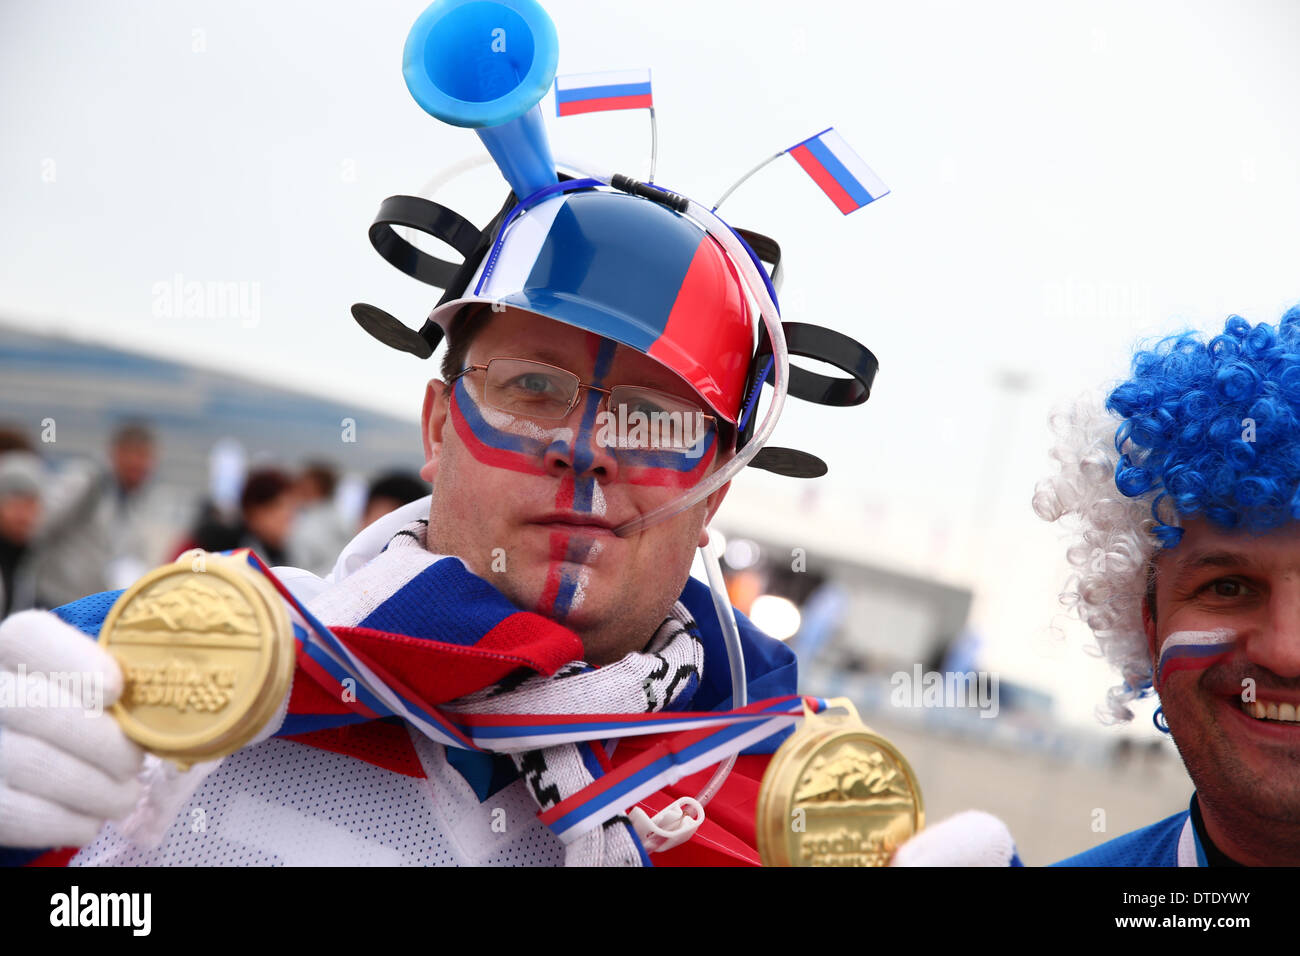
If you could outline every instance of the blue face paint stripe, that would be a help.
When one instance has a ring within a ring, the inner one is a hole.
[[[700,454],[690,458],[681,452],[661,451],[646,449],[623,449],[616,452],[622,466],[637,468],[653,468],[684,473],[692,471],[700,465],[701,461],[708,458],[713,447],[715,435],[712,431],[704,441]]]
[[[581,565],[585,565],[591,558],[594,550],[594,541],[590,538],[579,534],[567,538],[564,542],[563,562],[558,568],[559,578],[556,584],[556,592],[548,610],[543,612],[562,619],[568,615],[576,598],[581,581]]]
[[[589,474],[594,460],[592,445],[595,419],[604,394],[587,388],[582,420],[575,439],[573,462],[575,476],[574,499],[573,507],[577,510],[590,512],[592,506],[594,477]],[[613,340],[602,339],[598,348],[591,384],[602,386],[611,366],[617,345]]]
[[[578,578],[577,572],[566,566],[561,572],[561,577],[552,612],[557,616],[562,618],[568,615],[577,590]]]
[[[575,439],[573,453],[573,464],[575,476],[584,475],[590,470],[595,457],[591,445],[595,417],[603,395],[593,390],[587,390],[582,419]],[[575,507],[578,507],[577,502],[579,488],[575,486]],[[588,508],[590,503],[590,487],[587,488]]]
[[[575,479],[574,487],[573,508],[578,511],[591,513],[594,494],[595,477],[590,476]]]
[[[458,408],[475,437],[484,444],[492,447],[539,457],[543,452],[542,442],[536,439],[503,431],[491,425],[483,418],[477,402],[464,386],[465,378],[456,380],[455,387]]]
[[[580,536],[569,539],[566,543],[565,561],[579,563],[587,561],[591,555],[593,549],[594,541],[587,537]]]
[[[617,345],[614,341],[606,339],[601,341],[596,358],[593,376],[593,384],[603,386],[613,360]]]

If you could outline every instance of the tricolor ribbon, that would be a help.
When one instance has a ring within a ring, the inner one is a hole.
[[[399,716],[409,721],[429,738],[444,745],[474,750],[482,749],[470,741],[438,708],[420,704],[417,697],[391,675],[382,678],[363,662],[327,627],[318,620],[275,576],[254,552],[247,551],[248,562],[267,578],[286,601],[294,624],[299,647],[298,661],[302,669],[345,703],[363,720]],[[343,694],[343,680],[351,677],[355,686],[355,694]],[[335,725],[354,721],[338,720]]]
[[[827,706],[824,700],[792,695],[761,701],[741,709],[711,715],[722,719],[722,725],[701,728],[678,734],[648,749],[641,755],[596,779],[587,787],[540,814],[539,818],[565,843],[571,842],[638,801],[749,746],[804,719],[806,703],[813,712],[822,712]]]
[[[827,707],[823,699],[790,695],[767,699],[730,711],[589,714],[499,714],[471,713],[424,703],[391,674],[380,674],[366,664],[285,587],[255,553],[246,552],[248,563],[268,579],[285,601],[293,621],[300,669],[348,707],[350,713],[321,714],[317,725],[305,728],[296,714],[295,732],[393,716],[402,716],[433,741],[449,747],[480,751],[507,752],[531,751],[572,743],[582,744],[639,735],[673,734],[616,769],[597,776],[592,784],[538,816],[566,843],[570,842],[646,797],[777,733],[803,719],[806,708],[819,713]],[[355,694],[343,693],[349,678],[355,687]]]

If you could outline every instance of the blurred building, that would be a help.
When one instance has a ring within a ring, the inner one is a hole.
[[[0,421],[26,429],[44,456],[54,462],[77,455],[103,461],[108,436],[122,419],[146,420],[157,434],[159,458],[155,480],[164,485],[197,493],[209,486],[209,452],[220,439],[233,438],[242,445],[250,463],[273,462],[292,469],[313,458],[333,462],[340,472],[368,475],[391,469],[417,470],[423,463],[418,418],[405,419],[208,369],[110,347],[34,333],[0,324]]]

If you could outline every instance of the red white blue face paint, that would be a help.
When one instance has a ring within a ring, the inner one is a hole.
[[[1237,641],[1236,632],[1229,629],[1219,629],[1212,631],[1183,631],[1170,634],[1162,644],[1158,660],[1155,685],[1158,691],[1170,674],[1180,671],[1193,670],[1203,670],[1227,658],[1232,654]]]
[[[559,479],[554,501],[554,509],[604,517],[607,509],[606,497],[595,469],[598,445],[617,462],[617,482],[638,486],[685,490],[693,486],[705,476],[715,453],[716,431],[709,429],[689,451],[672,451],[604,444],[599,412],[604,394],[589,388],[583,391],[578,428],[570,427],[572,415],[563,422],[543,422],[513,415],[488,406],[481,399],[481,390],[470,383],[470,376],[461,376],[453,385],[449,413],[454,429],[472,456],[483,464],[536,476],[550,475],[545,463],[548,453],[557,453],[572,465]],[[603,543],[595,537],[570,530],[557,530],[550,533],[548,569],[536,611],[562,621],[583,603],[592,563],[599,557]],[[590,384],[604,387],[618,345],[613,341],[588,332],[587,341],[594,366]]]
[[[526,474],[545,475],[544,454],[553,442],[571,440],[572,429],[565,427],[546,427],[489,407],[483,403],[477,389],[471,390],[468,376],[462,376],[453,385],[449,414],[457,434],[472,456],[484,464]]]

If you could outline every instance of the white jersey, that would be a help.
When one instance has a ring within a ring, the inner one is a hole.
[[[482,803],[464,778],[446,762],[443,747],[412,731],[411,735],[427,780],[394,772],[353,757],[274,737],[227,757],[180,808],[158,845],[137,845],[112,823],[70,861],[72,866],[273,865],[564,865],[564,848],[556,836],[537,819],[537,805],[518,779]]]

